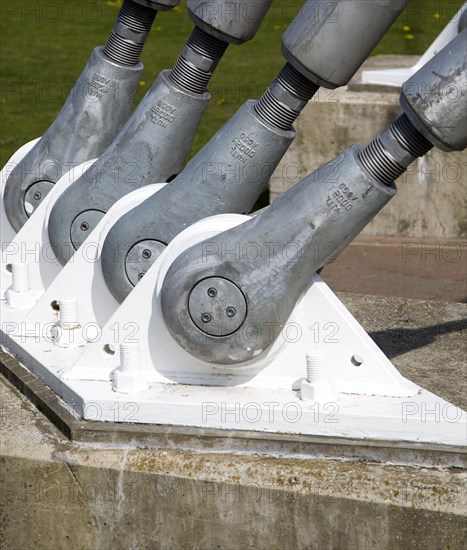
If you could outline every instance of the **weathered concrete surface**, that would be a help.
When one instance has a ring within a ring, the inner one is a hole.
[[[467,304],[416,300],[338,293],[341,300],[387,356],[404,376],[465,410],[467,409]]]
[[[0,461],[0,547],[11,549],[176,549],[183,548],[216,549],[371,549],[463,549],[467,544],[466,513],[467,508],[466,471],[459,469],[432,469],[361,462],[309,459],[289,459],[249,455],[119,447],[114,445],[88,445],[69,442],[21,395],[5,381],[0,386],[1,418]],[[388,354],[403,373],[449,400],[465,407],[465,340],[461,331],[467,305],[411,301],[342,294],[342,299]]]
[[[377,87],[372,92],[369,86],[358,86],[359,74],[357,74],[348,89],[329,90],[321,89],[305,109],[295,123],[298,135],[277,169],[270,183],[270,196],[272,200],[319,166],[334,158],[340,151],[355,143],[365,145],[388,127],[402,111],[399,105],[399,92],[395,89]],[[467,236],[466,205],[467,159],[466,152],[446,153],[434,148],[423,159],[419,159],[411,165],[406,173],[397,180],[398,193],[364,230],[362,234],[370,236],[395,236],[425,238],[461,239]],[[408,66],[413,64],[416,58],[407,59],[403,56],[376,56],[366,62],[364,68]]]

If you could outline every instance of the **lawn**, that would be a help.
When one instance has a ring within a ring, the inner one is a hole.
[[[105,42],[118,12],[118,2],[105,1],[49,0],[0,0],[0,167],[4,164],[19,146],[43,133],[59,111],[94,47]],[[303,3],[289,0],[274,0],[272,7],[254,40],[241,46],[231,46],[221,62],[210,84],[212,99],[192,147],[191,155],[197,151],[246,99],[258,97],[271,81],[284,63],[280,50],[280,39],[283,32]],[[372,54],[422,54],[462,4],[462,0],[451,1],[411,0],[408,7]],[[142,56],[145,68],[137,99],[141,99],[160,70],[172,66],[193,27],[183,0],[181,5],[170,12],[160,12],[157,17]]]

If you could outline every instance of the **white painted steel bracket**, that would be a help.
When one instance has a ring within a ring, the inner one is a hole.
[[[99,249],[107,232],[116,219],[159,187],[136,190],[115,204],[89,237],[96,253],[86,261],[81,254],[62,269],[35,305],[22,313],[10,309],[2,302],[2,346],[55,391],[73,410],[86,419],[235,429],[461,445],[466,443],[467,421],[465,412],[404,378],[395,368],[319,276],[315,275],[272,348],[268,352],[241,366],[230,367],[208,364],[193,357],[179,347],[171,337],[162,317],[159,299],[164,276],[174,259],[190,246],[237,225],[249,218],[238,215],[223,215],[205,219],[188,228],[174,239],[120,307],[105,287],[99,263]],[[79,326],[76,345],[64,348],[56,345],[51,335],[51,327],[57,325],[57,313],[51,305],[70,294],[78,300]],[[324,362],[326,368],[313,370],[313,361]],[[254,334],[245,333],[240,337],[254,339]]]
[[[400,87],[416,72],[451,41],[456,37],[459,32],[459,23],[463,13],[467,10],[467,2],[460,9],[454,16],[435,40],[421,57],[416,64],[411,67],[389,69],[371,70],[366,70],[362,72],[361,79],[361,84],[383,85],[387,86]]]
[[[93,159],[74,168],[65,174],[53,187],[23,227],[16,233],[11,227],[6,219],[6,215],[2,214],[2,231],[1,238],[2,244],[0,289],[3,298],[7,289],[11,286],[12,280],[10,265],[16,263],[27,264],[31,288],[40,297],[63,268],[56,258],[50,245],[47,228],[48,220],[52,207],[60,195],[96,161]],[[3,232],[5,223],[5,234]],[[12,232],[8,231],[9,226]]]
[[[42,305],[46,300],[53,301],[65,296],[72,294],[78,299],[82,317],[86,320],[88,308],[92,312],[89,317],[93,323],[96,318],[101,324],[119,305],[107,289],[103,281],[99,260],[102,242],[114,221],[161,188],[163,184],[149,185],[135,191],[116,204],[109,210],[109,214],[89,236],[85,243],[73,256],[64,268],[55,256],[48,236],[48,220],[52,209],[59,196],[97,160],[93,159],[77,166],[62,176],[31,217],[17,234],[5,220],[5,239],[2,226],[2,243],[0,288],[2,315],[3,320],[18,321],[26,317],[34,303],[23,309],[8,308],[6,304],[6,296],[12,285],[12,277],[11,268],[12,264],[27,264],[30,288],[37,300],[43,296]],[[100,277],[99,300],[93,294],[96,283],[90,283]],[[7,216],[2,214],[2,225]],[[89,285],[81,283],[89,280]],[[33,141],[26,146],[32,146]]]
[[[19,163],[41,138],[39,137],[27,143],[18,149],[12,156],[0,172],[0,233],[2,244],[2,251],[4,244],[8,243],[12,241],[16,233],[16,232],[9,222],[5,211],[3,197],[6,182],[9,176],[18,163]]]

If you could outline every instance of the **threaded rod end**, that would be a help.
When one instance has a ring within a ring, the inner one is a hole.
[[[406,171],[407,167],[413,159],[403,163],[398,162],[390,155],[379,136],[371,142],[359,152],[359,158],[366,170],[376,179],[385,185],[389,185]],[[433,146],[412,124],[406,115],[402,113],[392,124],[387,133],[414,158],[424,156]]]
[[[15,292],[25,292],[31,289],[30,288],[29,267],[27,263],[12,263],[12,290]]]
[[[308,80],[290,64],[286,64],[272,84],[255,104],[255,110],[260,117],[272,126],[285,130],[289,130],[305,105],[313,96],[320,87],[316,84]],[[286,93],[281,95],[281,100],[276,97],[274,90],[279,87]],[[296,99],[293,103],[294,107],[287,105],[287,95],[292,99]]]
[[[125,343],[120,345],[120,356],[121,368],[126,371],[133,370],[138,370],[140,366],[139,344],[135,342],[136,343]]]
[[[59,322],[60,326],[64,326],[73,327],[79,326],[78,303],[77,298],[65,298],[59,300],[59,316],[60,314]]]
[[[199,94],[204,93],[211,78],[214,70],[227,48],[228,44],[208,34],[197,27],[195,27],[185,47],[191,49],[193,53],[203,58],[207,58],[212,61],[210,70],[206,71],[195,65],[194,59],[189,63],[182,53],[177,60],[169,75],[170,79],[181,88],[187,91]]]
[[[326,381],[328,375],[327,370],[327,362],[325,354],[306,354],[306,363],[307,381],[310,383],[316,383]]]
[[[155,10],[141,5],[130,0],[124,0],[115,25],[104,48],[104,54],[113,61],[121,64],[131,66],[137,64],[146,39],[157,13]]]
[[[432,143],[425,138],[413,125],[405,113],[396,119],[389,129],[400,144],[415,157],[419,157],[423,156],[433,147]]]
[[[287,62],[279,74],[276,79],[284,88],[304,101],[309,101],[314,95],[319,88],[319,85],[309,80],[298,71],[294,67]]]

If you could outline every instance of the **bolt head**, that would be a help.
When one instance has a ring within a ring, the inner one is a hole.
[[[143,258],[148,259],[150,258],[152,254],[150,250],[148,249],[144,249],[142,252],[142,254]]]
[[[227,279],[219,277],[209,277],[198,282],[191,290],[188,303],[190,317],[193,322],[199,329],[207,334],[214,336],[225,336],[234,332],[239,328],[246,316],[246,301],[240,289],[232,282]],[[205,314],[209,314],[209,318],[204,319]]]
[[[209,323],[211,320],[212,319],[210,314],[206,312],[207,313],[203,313],[201,317],[203,323]]]
[[[233,307],[227,307],[226,312],[227,316],[230,317],[234,317],[236,314],[237,313],[235,308]]]
[[[37,201],[41,199],[42,198],[42,194],[38,191],[36,191],[33,195],[34,200],[38,200]]]

